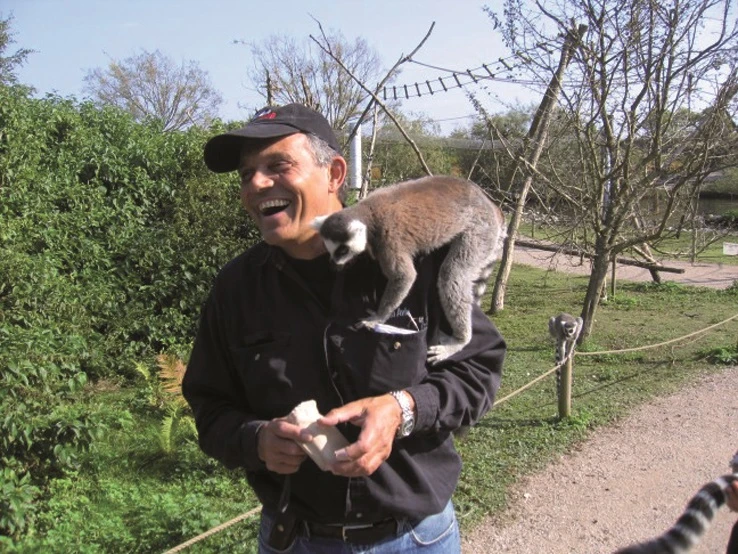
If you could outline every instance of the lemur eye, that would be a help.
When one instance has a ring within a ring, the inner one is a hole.
[[[348,246],[344,244],[342,244],[338,246],[334,252],[334,258],[341,258],[348,254],[349,250]]]

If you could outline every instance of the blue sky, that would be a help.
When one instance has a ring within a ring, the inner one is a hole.
[[[249,48],[233,40],[259,41],[273,34],[286,34],[299,38],[320,34],[316,19],[327,29],[338,29],[349,39],[364,37],[379,54],[386,69],[416,46],[435,20],[435,27],[431,36],[415,58],[427,64],[462,71],[492,64],[507,53],[497,32],[482,8],[485,3],[475,0],[329,0],[289,0],[283,1],[221,0],[3,0],[0,6],[0,17],[12,16],[16,43],[10,50],[21,47],[35,50],[19,73],[20,81],[35,87],[39,93],[55,92],[63,96],[83,97],[83,76],[92,68],[106,66],[110,59],[122,59],[145,50],[158,50],[178,62],[193,60],[209,73],[213,85],[222,95],[221,117],[227,120],[247,118],[264,100],[249,88],[246,73],[252,62]],[[474,110],[462,90],[454,90],[402,101],[402,110],[409,113],[422,113],[439,122],[444,132],[467,124]],[[507,104],[538,102],[541,95],[503,83],[488,81],[483,85],[470,86],[490,111],[504,111]],[[453,81],[449,74],[420,65],[406,64],[397,83],[401,85],[436,80]],[[495,9],[496,0],[486,2]]]

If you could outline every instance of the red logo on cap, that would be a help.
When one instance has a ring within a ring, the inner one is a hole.
[[[262,120],[267,119],[274,119],[278,115],[274,111],[269,108],[265,108],[256,113],[252,119],[252,121]]]

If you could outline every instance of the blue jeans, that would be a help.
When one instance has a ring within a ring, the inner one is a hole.
[[[452,503],[450,501],[443,511],[414,523],[406,521],[399,522],[398,535],[370,545],[362,545],[343,542],[342,540],[308,536],[304,530],[299,531],[293,543],[284,550],[276,550],[265,544],[274,522],[269,514],[262,512],[258,541],[260,554],[388,554],[407,553],[430,554],[457,554],[461,552],[459,528]]]

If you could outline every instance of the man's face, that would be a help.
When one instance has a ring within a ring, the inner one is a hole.
[[[309,224],[317,216],[331,213],[341,208],[337,193],[342,180],[337,179],[332,163],[322,168],[317,165],[305,134],[297,133],[257,147],[245,150],[241,157],[239,172],[241,179],[241,198],[243,206],[255,222],[267,243],[281,248],[290,256],[303,259],[311,259],[324,251],[322,242],[316,231]]]

